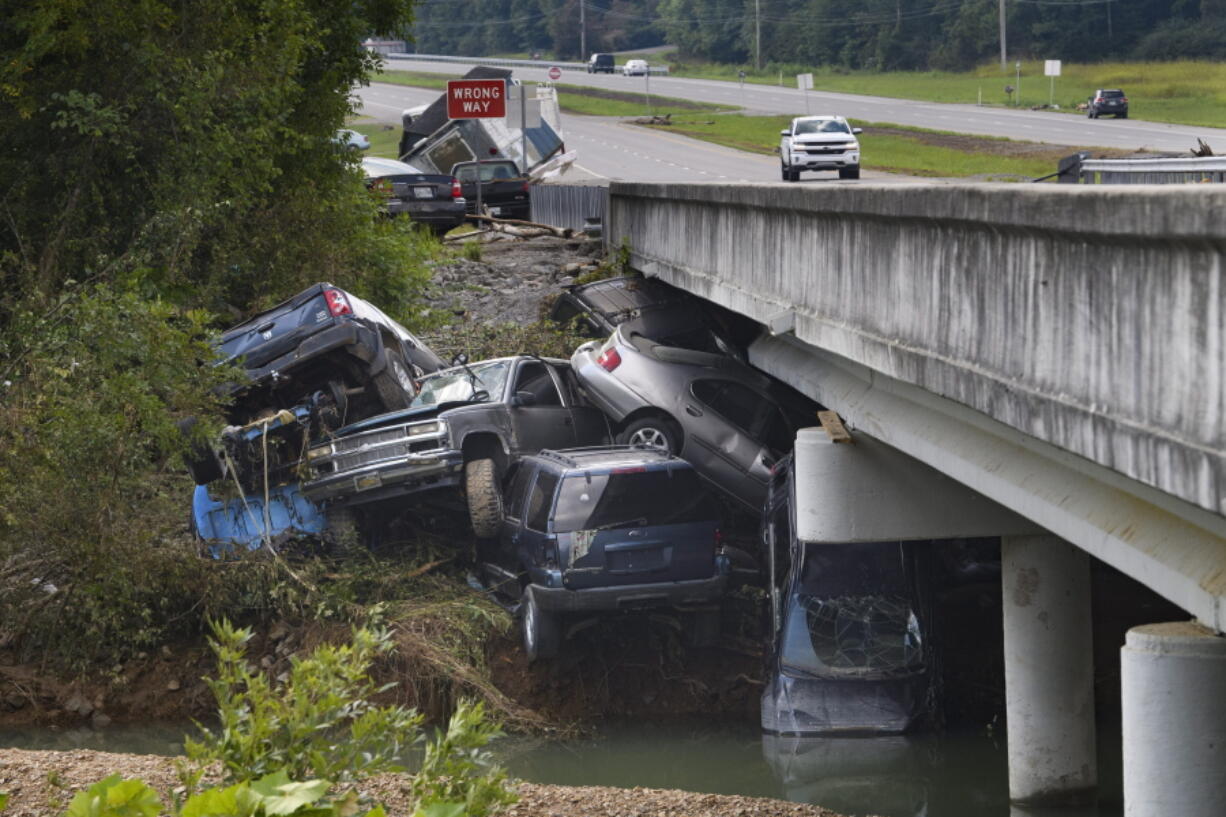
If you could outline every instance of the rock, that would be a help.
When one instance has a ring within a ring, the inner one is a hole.
[[[174,656],[168,645],[162,645],[161,650],[161,657],[165,659],[170,659]]]
[[[181,687],[180,682],[176,679],[171,679],[167,685],[167,691],[178,691]]]
[[[100,711],[94,711],[91,721],[92,728],[101,729],[110,725],[112,721],[106,714]]]
[[[269,632],[268,638],[273,641],[279,641],[285,638],[289,633],[289,626],[283,621],[278,621]]]
[[[275,656],[270,654],[262,657],[260,664],[261,668],[266,670],[272,667],[276,661]]]
[[[584,268],[584,264],[577,262],[573,262],[565,265],[563,268],[564,273],[573,276],[579,272],[580,270]]]
[[[84,716],[89,716],[94,709],[93,705],[82,695],[75,691],[64,705],[66,711]]]

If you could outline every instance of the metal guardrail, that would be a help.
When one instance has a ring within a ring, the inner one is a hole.
[[[599,224],[603,230],[608,206],[608,187],[604,185],[542,184],[532,186],[531,199],[531,220],[561,228],[580,230]]]
[[[1226,183],[1226,156],[1203,157],[1149,158],[1135,159],[1083,159],[1076,171],[1077,182],[1085,184],[1166,184],[1211,182]]]
[[[524,67],[547,69],[555,66],[564,71],[586,72],[588,63],[562,62],[554,62],[538,60],[506,59],[495,59],[402,53],[390,53],[385,55],[390,60],[397,60],[468,64],[477,63],[488,66],[509,68]],[[669,71],[668,66],[648,66],[649,73],[656,75],[667,75]]]

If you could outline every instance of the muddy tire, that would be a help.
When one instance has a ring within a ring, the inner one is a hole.
[[[416,389],[411,372],[400,352],[389,345],[385,350],[386,365],[383,370],[373,376],[372,382],[385,411],[391,411],[407,408],[416,393]]]
[[[478,538],[496,538],[503,518],[503,506],[496,465],[492,458],[483,458],[470,461],[465,466],[465,484],[469,514],[473,530]]]
[[[329,553],[335,556],[343,557],[354,554],[360,547],[360,533],[356,513],[352,508],[339,507],[329,509],[326,533],[326,537]]]
[[[707,610],[698,610],[687,614],[684,624],[684,634],[686,643],[690,646],[697,647],[709,647],[715,645],[719,639],[721,621],[719,608]]]
[[[561,630],[557,618],[539,607],[530,585],[523,593],[521,627],[525,652],[530,663],[541,659],[554,657],[558,654],[561,643]]]
[[[678,454],[681,447],[681,433],[672,421],[658,415],[638,419],[627,426],[617,435],[617,443],[644,446],[672,454]]]

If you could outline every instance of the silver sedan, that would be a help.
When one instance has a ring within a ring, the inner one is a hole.
[[[822,407],[762,373],[726,355],[662,345],[621,325],[607,341],[585,343],[572,355],[572,367],[591,400],[616,423],[618,443],[649,445],[684,457],[706,479],[753,510],[760,511],[774,461],[791,449],[797,428],[817,424],[816,411]]]

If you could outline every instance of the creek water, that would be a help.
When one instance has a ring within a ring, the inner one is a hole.
[[[1102,733],[1099,740],[1100,800],[1096,806],[1054,810],[1024,810],[1008,803],[1006,749],[1003,735],[961,732],[903,737],[851,738],[795,738],[761,735],[754,726],[718,726],[680,722],[610,725],[590,737],[563,742],[511,737],[497,743],[499,757],[513,776],[540,783],[685,789],[690,791],[772,797],[817,804],[845,815],[892,817],[1117,817],[1122,814],[1119,733]],[[178,754],[187,724],[113,726],[100,730],[0,730],[0,747],[60,750],[85,748],[106,751],[159,754]]]

